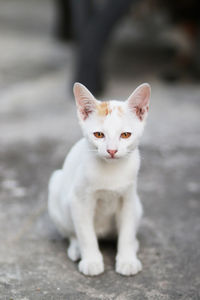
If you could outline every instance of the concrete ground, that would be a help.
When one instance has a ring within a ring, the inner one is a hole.
[[[124,277],[114,273],[115,243],[109,242],[100,242],[105,261],[105,273],[95,278],[85,277],[78,272],[77,265],[68,260],[66,253],[67,241],[62,240],[47,214],[47,185],[50,174],[56,168],[61,167],[64,157],[72,145],[81,135],[76,118],[75,107],[71,92],[71,83],[73,71],[75,46],[71,44],[62,45],[55,41],[52,34],[53,8],[51,1],[0,0],[0,43],[1,47],[0,64],[0,238],[0,299],[12,299],[17,300],[34,299],[112,299],[123,300],[127,299],[142,300],[200,300],[200,187],[199,183],[200,173],[200,85],[190,82],[183,82],[173,86],[162,83],[159,79],[159,72],[166,63],[161,47],[147,45],[148,51],[138,51],[134,43],[130,43],[128,35],[113,41],[106,56],[107,66],[105,71],[107,84],[103,98],[114,98],[125,99],[140,82],[147,81],[152,85],[152,99],[148,122],[141,146],[142,164],[139,179],[139,190],[145,213],[138,235],[141,246],[139,256],[143,264],[143,272],[133,277]]]

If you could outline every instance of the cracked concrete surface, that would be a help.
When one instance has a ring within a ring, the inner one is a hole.
[[[145,214],[138,235],[141,246],[139,256],[143,264],[143,271],[136,276],[127,278],[114,273],[115,242],[99,242],[105,261],[105,271],[103,275],[93,278],[85,277],[78,272],[77,265],[68,260],[66,253],[67,241],[61,239],[48,216],[46,208],[47,196],[47,182],[52,171],[61,165],[66,154],[72,145],[81,135],[77,120],[70,87],[73,69],[74,45],[69,44],[61,45],[51,38],[52,6],[50,1],[42,0],[40,10],[38,2],[30,1],[28,5],[25,0],[9,1],[1,0],[0,5],[0,42],[1,46],[0,71],[0,224],[0,299],[112,299],[123,300],[127,299],[142,300],[196,300],[200,299],[200,220],[200,187],[199,183],[200,171],[200,88],[199,84],[183,82],[175,86],[166,85],[159,81],[156,72],[162,64],[162,54],[155,52],[152,59],[148,61],[145,71],[136,77],[134,71],[139,68],[140,56],[132,57],[131,52],[125,53],[118,50],[121,46],[110,46],[107,56],[107,76],[108,80],[105,92],[102,98],[114,98],[125,99],[140,82],[147,81],[152,85],[152,97],[150,114],[141,147],[142,164],[139,179],[139,191],[144,207]],[[133,76],[125,70],[129,67],[133,66]],[[34,21],[37,15],[38,21],[36,25]]]

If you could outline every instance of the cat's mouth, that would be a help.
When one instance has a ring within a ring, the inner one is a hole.
[[[119,157],[113,156],[114,157],[108,156],[104,157],[108,160],[112,160],[110,161],[115,160],[119,159]]]

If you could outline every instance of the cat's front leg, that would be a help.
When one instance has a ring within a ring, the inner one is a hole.
[[[72,217],[74,224],[76,233],[79,243],[81,254],[81,260],[79,263],[79,271],[83,273],[84,275],[88,275],[92,276],[97,275],[103,272],[104,270],[103,258],[98,246],[98,243],[94,227],[94,223],[93,221],[96,201],[92,194],[88,193],[80,195],[73,194],[70,206]]]
[[[116,258],[116,272],[127,276],[136,274],[142,270],[142,265],[140,261],[137,257],[137,252],[139,245],[136,236],[137,230],[142,213],[142,207],[138,196],[135,189],[131,189],[127,191],[122,200],[122,205],[121,209],[118,214],[118,235],[119,233],[118,240],[118,252]]]

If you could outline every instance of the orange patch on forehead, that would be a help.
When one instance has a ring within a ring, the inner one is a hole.
[[[109,102],[105,102],[105,101],[97,105],[97,111],[98,115],[103,116],[108,116],[106,115],[111,114],[112,110],[110,107]]]
[[[124,112],[122,107],[120,106],[117,107],[118,111],[118,115],[121,116],[122,116]]]

